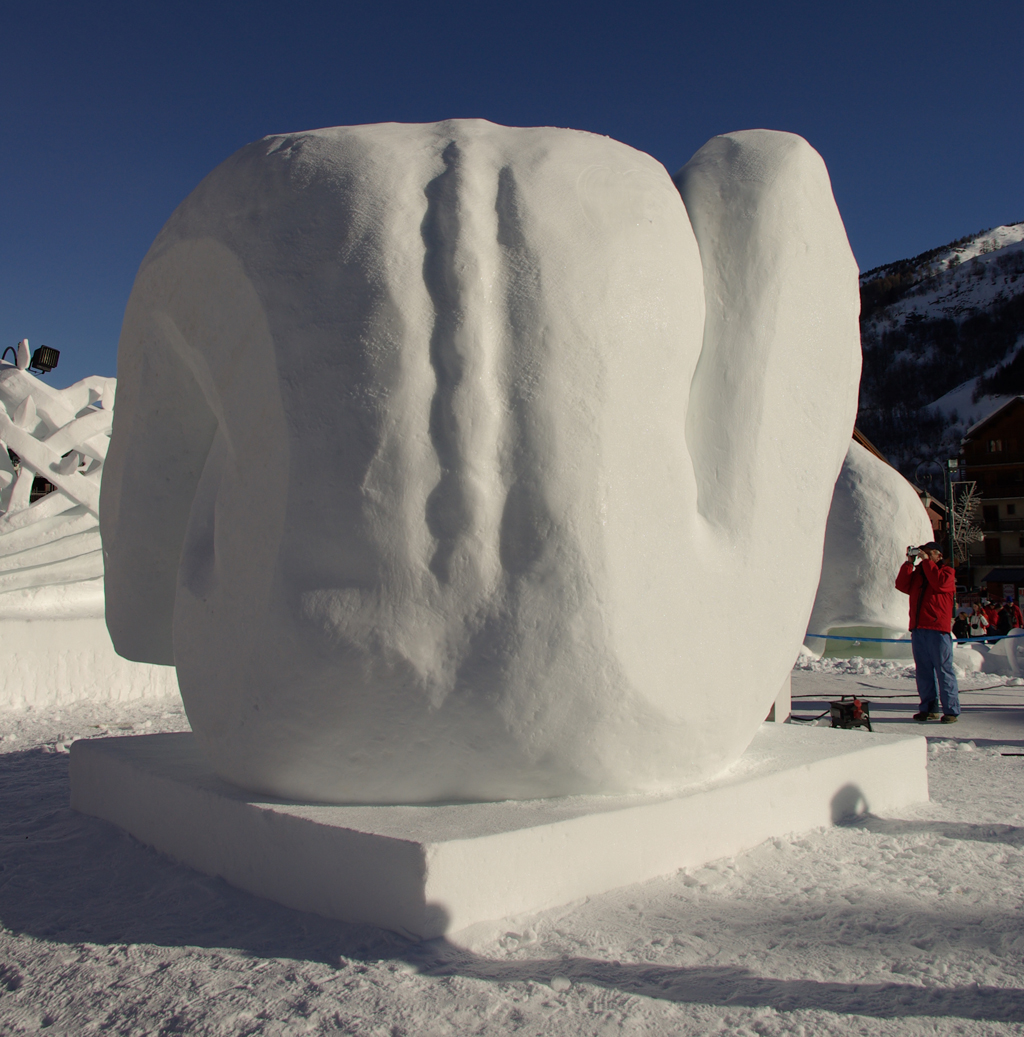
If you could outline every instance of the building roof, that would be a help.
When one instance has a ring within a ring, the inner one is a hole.
[[[910,484],[918,493],[926,510],[934,509],[939,516],[946,514],[947,508],[945,504],[934,497],[928,491],[921,488],[914,483]]]
[[[1006,409],[1015,406],[1022,401],[1024,401],[1024,396],[1019,395],[1012,398],[995,410],[969,428],[966,432],[961,442],[963,442],[970,438],[979,430],[1002,414]]]
[[[892,464],[888,460],[870,440],[855,426],[853,432],[852,438],[875,456],[888,464]]]

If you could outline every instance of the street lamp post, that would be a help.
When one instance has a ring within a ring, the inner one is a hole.
[[[950,558],[955,574],[956,569],[955,548],[955,532],[954,528],[955,518],[955,511],[953,493],[954,476],[958,475],[959,467],[959,458],[948,459],[945,473],[947,485],[947,517],[949,537]]]

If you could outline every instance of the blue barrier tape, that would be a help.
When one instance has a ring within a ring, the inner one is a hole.
[[[810,638],[829,640],[840,640],[856,642],[877,643],[890,643],[911,644],[910,638],[875,638],[843,636],[839,635],[806,633],[805,639]],[[1024,637],[1024,632],[1016,634],[998,635],[985,635],[977,637],[961,639],[955,639],[957,644],[961,644],[969,642],[992,642],[1005,639],[1014,639]]]

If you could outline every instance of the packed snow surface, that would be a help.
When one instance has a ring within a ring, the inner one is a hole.
[[[821,576],[808,627],[809,633],[826,633],[833,628],[852,627],[874,628],[881,637],[908,630],[908,596],[894,589],[895,576],[906,557],[906,546],[928,543],[934,536],[927,513],[916,491],[903,476],[856,441],[851,442],[833,494],[827,525]]]
[[[271,137],[244,148],[211,173],[174,214],[143,261],[126,312],[118,359],[119,396],[102,500],[108,623],[117,649],[129,658],[175,664],[189,719],[220,775],[250,789],[310,800],[380,802],[497,799],[673,787],[719,773],[744,751],[797,655],[816,586],[829,499],[852,430],[859,366],[857,273],[822,159],[798,136],[753,130],[712,139],[672,181],[653,158],[607,138],[570,130],[514,129],[476,121],[338,128]],[[680,621],[695,597],[722,585],[741,587],[729,615],[752,645],[713,689],[693,671],[720,632]],[[785,614],[765,625],[764,602],[785,600]]]
[[[65,748],[74,737],[183,729],[185,716],[173,701],[1,713],[0,725],[0,1033],[188,1034],[192,1037],[315,1035],[505,1035],[691,1037],[713,1033],[770,1037],[824,1035],[1011,1035],[1024,1028],[1024,757],[1001,754],[1024,753],[1024,688],[981,674],[962,682],[964,713],[954,728],[928,724],[931,802],[910,810],[768,842],[742,855],[463,937],[414,945],[379,930],[331,922],[271,904],[173,863],[112,827],[69,810]],[[888,666],[872,674],[797,671],[793,676],[796,711],[814,717],[843,692],[869,696],[880,731],[915,730],[913,680]],[[709,683],[721,674],[721,666],[704,668]]]

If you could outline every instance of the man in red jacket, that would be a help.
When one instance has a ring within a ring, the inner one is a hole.
[[[916,678],[921,710],[913,716],[915,721],[925,721],[939,718],[938,707],[941,700],[943,724],[956,722],[960,713],[958,686],[952,666],[952,649],[951,626],[954,606],[955,576],[953,569],[944,563],[941,547],[934,541],[915,549],[908,549],[908,559],[899,570],[895,584],[897,589],[909,595],[911,639],[916,671]]]

